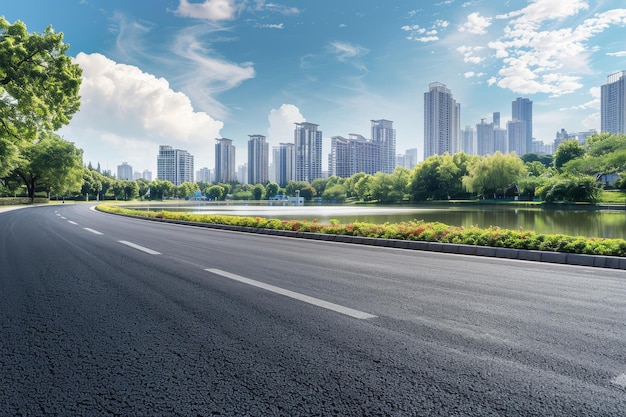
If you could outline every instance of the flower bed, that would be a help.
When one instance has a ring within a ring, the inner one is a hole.
[[[336,221],[332,221],[328,224],[321,224],[317,222],[225,215],[183,213],[163,211],[157,212],[133,210],[111,205],[99,205],[98,209],[105,212],[145,217],[223,225],[317,233],[391,239],[409,240],[484,246],[547,251],[625,257],[626,253],[626,239],[589,238],[580,236],[571,236],[559,234],[545,235],[526,230],[513,230],[491,227],[484,229],[473,227],[467,228],[451,226],[437,222],[409,221],[411,222],[377,224],[358,222],[350,224],[340,224]]]

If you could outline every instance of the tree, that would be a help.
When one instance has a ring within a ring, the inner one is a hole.
[[[527,175],[524,164],[521,159],[515,154],[504,154],[496,152],[492,155],[488,155],[475,160],[469,167],[467,176],[463,177],[463,184],[469,191],[480,195],[484,198],[493,197],[502,197],[511,186],[519,181]]]
[[[601,184],[596,181],[595,177],[582,175],[576,176],[566,174],[554,178],[544,185],[537,189],[537,193],[545,202],[550,203],[561,201],[568,202],[597,202],[599,198],[601,190]]]
[[[99,173],[98,173],[92,169],[85,168],[83,171],[83,183],[81,189],[81,195],[88,197],[89,195],[93,195],[97,200],[102,188],[102,183],[98,177]]]
[[[345,186],[341,184],[335,184],[326,187],[322,195],[323,201],[337,202],[341,202],[345,201],[346,197],[346,193]]]
[[[172,195],[175,187],[174,184],[169,181],[167,181],[156,179],[150,183],[150,199],[157,199],[161,200],[168,196]]]
[[[206,189],[205,193],[209,196],[214,200],[219,200],[223,199],[224,196],[225,198],[225,189],[220,185],[212,185]]]
[[[49,193],[54,192],[62,194],[66,191],[79,191],[83,182],[82,150],[75,147],[73,143],[64,140],[54,133],[43,133],[36,142],[24,146],[20,153],[14,173],[22,180],[27,189],[28,196],[33,202],[35,192],[39,186]]]
[[[274,197],[278,194],[280,189],[279,185],[275,182],[270,182],[265,186],[265,190],[266,198],[270,199]]]
[[[37,140],[42,132],[52,132],[69,123],[72,116],[78,111],[80,102],[78,96],[81,80],[81,68],[66,55],[69,45],[63,43],[63,33],[55,33],[50,25],[42,34],[35,33],[29,34],[24,23],[18,21],[12,24],[0,16],[0,177],[4,177],[17,166],[20,149],[24,146]]]
[[[558,147],[555,153],[554,158],[554,165],[557,170],[561,171],[561,169],[565,164],[571,160],[582,157],[585,153],[585,149],[580,146],[576,140],[564,140]]]
[[[263,195],[265,191],[265,187],[261,184],[255,184],[252,190],[253,199],[256,200],[261,200],[263,199]]]
[[[297,191],[301,197],[302,197],[306,200],[311,200],[315,196],[316,192],[315,188],[311,186],[308,182],[304,181],[289,181],[286,186],[285,189],[286,194],[290,196],[295,196]]]
[[[453,157],[446,153],[443,155],[433,155],[414,167],[410,179],[409,192],[413,200],[439,199],[448,199],[461,190],[461,179],[472,159],[463,153]],[[463,167],[460,168],[457,163]]]
[[[354,184],[354,190],[357,196],[360,200],[367,201],[371,199],[372,195],[372,184],[374,180],[373,176],[369,174],[365,174],[361,175],[357,174],[359,176],[358,180]]]

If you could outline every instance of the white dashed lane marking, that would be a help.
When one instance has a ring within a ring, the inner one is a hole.
[[[145,247],[126,241],[119,241],[119,243],[121,243],[132,248],[136,249],[148,254],[153,255],[160,255],[161,253]]]
[[[204,269],[208,272],[259,288],[278,294],[282,295],[310,304],[330,310],[359,319],[370,319],[378,317],[368,313],[353,309],[295,292],[244,277],[217,269]]]

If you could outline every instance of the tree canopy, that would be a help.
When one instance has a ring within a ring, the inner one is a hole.
[[[82,70],[66,55],[69,45],[63,43],[63,33],[55,33],[50,25],[42,34],[37,33],[29,34],[24,23],[18,21],[12,24],[0,16],[0,177],[4,177],[14,169],[17,163],[22,146],[37,140],[42,132],[52,132],[69,123],[70,119],[79,109],[79,92]]]

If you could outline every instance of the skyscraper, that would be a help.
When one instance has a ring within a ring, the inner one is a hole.
[[[268,181],[269,157],[269,145],[266,141],[266,137],[261,135],[249,135],[248,148],[248,184],[266,184]]]
[[[133,180],[133,171],[132,166],[131,166],[126,162],[122,162],[122,164],[117,166],[117,179],[122,180]]]
[[[294,133],[294,137],[296,162],[295,166],[296,170],[296,181],[305,181],[309,183],[318,178],[322,178],[322,132],[317,130],[319,125],[303,122],[305,123],[296,123],[296,127]]]
[[[476,149],[475,130],[471,125],[467,125],[461,132],[461,151],[469,155],[476,155]]]
[[[477,150],[477,154],[481,156],[494,154],[495,150],[495,145],[494,126],[493,122],[491,123],[486,123],[485,119],[481,119],[481,123],[476,125],[476,134]]]
[[[396,132],[393,126],[393,122],[388,120],[380,119],[382,120],[371,120],[371,137],[374,144],[378,147],[379,151],[378,166],[376,170],[385,173],[390,174],[395,170],[396,156]]]
[[[532,101],[526,98],[519,97],[514,101],[512,103],[512,122],[520,121],[525,123],[525,133],[521,142],[516,148],[520,151],[519,156],[531,152],[532,148],[533,115],[532,108]]]
[[[178,186],[184,182],[193,182],[194,168],[194,157],[189,153],[186,150],[174,149],[170,146],[163,145],[159,147],[159,153],[157,159],[157,178],[160,180],[169,181]]]
[[[232,143],[232,140],[224,138],[220,139],[216,138],[215,151],[215,182],[229,183],[236,182],[235,159],[235,148]]]
[[[429,84],[429,91],[424,94],[424,158],[434,155],[441,155],[447,152],[453,154],[459,151],[460,123],[460,104],[456,102],[450,90],[442,83],[437,82]]]
[[[273,147],[273,162],[275,173],[275,180],[281,187],[285,187],[289,181],[295,180],[295,145],[292,143],[280,143],[278,147]]]
[[[626,71],[622,71],[612,74],[607,77],[607,84],[601,86],[601,132],[606,132],[614,134],[626,134]]]

